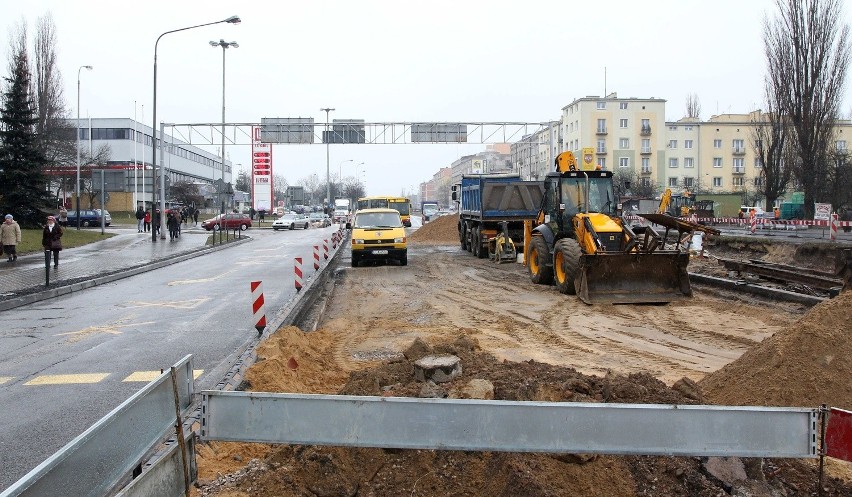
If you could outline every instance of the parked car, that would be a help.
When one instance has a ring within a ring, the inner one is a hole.
[[[87,227],[95,227],[101,225],[101,219],[100,210],[96,209],[89,209],[87,210],[80,210],[79,218],[80,222],[80,226]],[[68,227],[76,227],[77,223],[78,215],[76,210],[68,211]],[[109,226],[111,222],[111,218],[106,210],[106,217],[104,221],[105,226]]]
[[[289,213],[280,217],[273,222],[272,225],[273,230],[287,229],[291,230],[296,229],[306,229],[310,228],[310,221],[307,215],[294,213]]]
[[[238,228],[243,231],[252,226],[252,222],[248,214],[230,213],[225,214],[220,214],[213,218],[205,221],[201,223],[201,226],[208,231],[213,230],[219,230],[221,226],[227,229],[236,229]]]
[[[309,219],[311,223],[315,226],[320,227],[327,227],[331,225],[331,220],[329,216],[321,212],[314,212],[309,215]]]
[[[109,226],[111,223],[111,217],[110,213],[106,210],[101,211],[100,209],[93,209],[100,215],[102,211],[105,218],[105,226]]]

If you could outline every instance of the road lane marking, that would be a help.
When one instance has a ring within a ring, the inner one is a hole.
[[[122,380],[122,382],[149,382],[155,380],[163,373],[156,371],[137,371],[132,373]],[[196,379],[205,371],[202,369],[194,369],[193,372],[193,378]]]
[[[185,284],[206,283],[215,281],[235,271],[235,269],[230,270],[212,277],[206,278],[197,279],[179,280],[171,281],[167,283],[168,286],[172,286]]]
[[[123,333],[118,328],[132,327],[146,325],[155,323],[154,321],[134,323],[121,324],[121,320],[115,323],[96,326],[91,326],[78,331],[62,333],[53,336],[69,336],[68,341],[73,343],[79,341],[92,335],[101,334],[106,334],[119,335]]]
[[[122,307],[128,308],[147,307],[163,307],[175,309],[193,309],[210,300],[209,296],[204,298],[194,299],[183,301],[152,302],[136,301],[132,301]]]
[[[14,379],[14,377],[8,376],[0,376],[0,385],[1,385],[10,381],[13,379]]]
[[[89,373],[85,374],[73,374],[51,375],[41,375],[23,384],[27,386],[58,385],[63,384],[87,384],[98,383],[108,377],[110,373]]]

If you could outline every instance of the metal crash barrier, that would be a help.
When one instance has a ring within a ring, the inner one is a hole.
[[[529,402],[452,399],[432,399],[203,391],[201,439],[210,440],[416,449],[618,454],[627,455],[782,457],[817,458],[817,424],[819,409],[758,407]]]
[[[194,391],[191,355],[187,355],[172,367],[175,373],[174,383],[170,371],[166,371],[39,465],[3,492],[0,497],[34,496],[56,496],[65,495],[78,497],[107,495],[113,493],[122,480],[127,479],[148,452],[166,436],[168,432],[175,429],[177,409],[182,417],[190,405]]]

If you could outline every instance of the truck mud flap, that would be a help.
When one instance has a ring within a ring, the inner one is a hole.
[[[687,269],[689,258],[689,253],[667,252],[629,253],[586,255],[581,256],[576,282],[577,293],[581,300],[588,304],[605,303],[664,303],[683,299],[692,295]]]

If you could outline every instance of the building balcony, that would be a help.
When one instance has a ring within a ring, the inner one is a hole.
[[[596,129],[596,134],[599,135],[607,135],[607,128],[605,127],[602,128],[600,127]]]
[[[744,155],[746,152],[745,147],[733,147],[732,150],[732,154],[735,155]]]
[[[649,126],[642,126],[640,130],[640,135],[643,136],[647,136],[651,135],[651,127]]]
[[[745,174],[745,167],[734,167],[733,170],[733,174]]]
[[[644,155],[648,155],[652,153],[651,148],[649,147],[642,147],[640,151],[640,154]]]
[[[651,174],[652,172],[653,171],[649,168],[642,168],[640,171],[641,174]]]
[[[599,147],[596,151],[596,154],[601,155],[603,155],[607,153],[606,147],[602,148]]]

